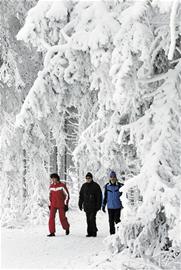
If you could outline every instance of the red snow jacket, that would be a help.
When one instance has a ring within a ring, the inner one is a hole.
[[[67,188],[65,184],[61,182],[60,183],[52,184],[50,186],[50,203],[52,207],[57,208],[64,208],[65,204],[66,205],[68,206],[69,198],[69,193]]]

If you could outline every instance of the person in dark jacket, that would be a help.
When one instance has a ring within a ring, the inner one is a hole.
[[[60,182],[60,178],[58,174],[54,173],[50,175],[51,181],[52,179],[52,183],[50,186],[50,203],[49,207],[50,211],[49,224],[49,228],[50,234],[46,236],[50,236],[49,237],[55,236],[55,218],[57,210],[58,210],[59,214],[60,222],[62,226],[65,231],[66,235],[70,234],[69,233],[69,228],[70,226],[67,219],[65,212],[68,211],[69,195],[68,189],[64,183]]]
[[[102,209],[105,213],[106,212],[105,208],[107,203],[109,219],[110,234],[115,234],[115,224],[119,223],[120,221],[121,209],[123,208],[122,203],[120,197],[122,194],[119,189],[123,184],[117,181],[116,173],[113,171],[111,171],[110,176],[110,180],[104,187],[104,196],[102,205]]]
[[[79,209],[82,210],[83,208],[86,214],[87,222],[87,233],[86,237],[96,237],[97,235],[96,217],[97,211],[101,210],[102,198],[102,194],[100,186],[95,182],[93,180],[93,176],[89,171],[86,175],[86,183],[83,184],[80,190],[79,197]]]

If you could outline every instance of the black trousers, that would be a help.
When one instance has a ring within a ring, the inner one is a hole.
[[[96,236],[97,234],[96,218],[96,216],[97,212],[93,211],[95,212],[86,212],[87,224],[87,234],[92,236]]]
[[[120,222],[121,208],[117,209],[108,209],[109,221],[110,230],[110,234],[115,234],[115,224],[116,224]]]

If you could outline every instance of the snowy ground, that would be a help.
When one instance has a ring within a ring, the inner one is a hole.
[[[67,269],[89,269],[94,259],[97,255],[104,248],[103,239],[109,234],[108,229],[108,222],[107,215],[101,212],[97,214],[98,238],[86,238],[86,227],[85,212],[69,211],[68,218],[71,225],[71,233],[67,237],[59,224],[57,218],[57,230],[56,237],[50,238],[47,237],[48,229],[47,225],[28,227],[21,229],[2,229],[2,239],[1,248],[2,252],[1,257],[2,259],[1,264],[2,264],[1,268],[25,269],[29,268],[44,269],[58,268]]]
[[[50,238],[45,235],[49,234],[47,225],[37,226],[27,226],[22,229],[1,229],[1,269],[83,269],[110,270],[149,270],[162,269],[149,261],[144,261],[140,258],[132,258],[128,255],[126,250],[114,256],[108,251],[105,238],[109,235],[108,220],[107,213],[99,212],[97,216],[98,238],[86,238],[86,221],[84,212],[73,211],[69,211],[67,215],[71,226],[71,233],[67,237],[59,224],[58,215],[57,218],[57,228],[56,237]],[[179,258],[176,263],[168,262],[163,269],[169,270],[180,270],[181,265]]]

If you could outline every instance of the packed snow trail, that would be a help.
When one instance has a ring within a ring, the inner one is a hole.
[[[21,229],[2,229],[2,234],[1,249],[2,255],[1,268],[12,268],[25,269],[29,268],[44,269],[48,268],[71,269],[84,269],[91,268],[91,264],[93,263],[92,258],[96,256],[104,247],[103,239],[109,234],[108,227],[108,220],[107,213],[105,214],[99,211],[97,217],[98,236],[89,238],[85,237],[86,233],[86,218],[84,212],[73,211],[69,211],[67,215],[70,225],[70,235],[66,236],[65,233],[59,224],[58,214],[56,217],[56,237],[47,237],[48,231],[48,225],[25,227]]]

